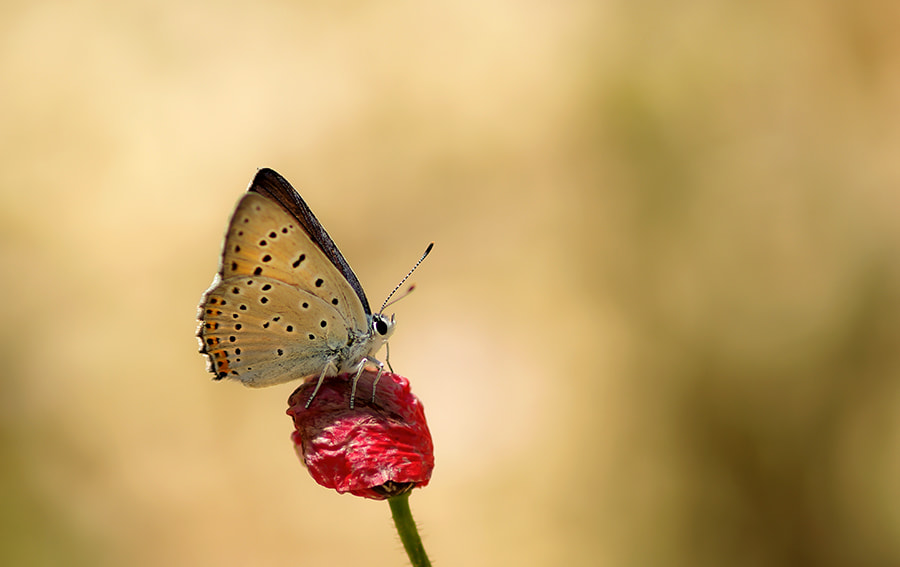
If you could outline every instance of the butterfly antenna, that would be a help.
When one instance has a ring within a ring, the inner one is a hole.
[[[406,275],[397,285],[388,296],[379,312],[382,313],[386,307],[392,303],[390,300],[394,295],[403,285],[429,254],[433,248],[434,242],[431,242],[421,257]],[[409,290],[402,296],[397,299],[398,301],[410,293],[415,288],[412,285]]]

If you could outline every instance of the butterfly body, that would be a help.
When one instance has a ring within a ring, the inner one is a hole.
[[[212,285],[201,300],[198,337],[215,379],[233,378],[248,386],[261,387],[318,375],[320,383],[324,377],[361,370],[366,361],[382,366],[374,357],[393,332],[393,321],[378,313],[372,314],[364,293],[355,275],[327,233],[297,193],[280,175],[269,169],[259,171],[232,215],[224,242],[220,267]]]

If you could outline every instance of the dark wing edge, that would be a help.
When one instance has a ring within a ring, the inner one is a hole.
[[[356,293],[362,304],[367,316],[371,315],[371,310],[360,282],[324,228],[297,192],[286,179],[272,169],[263,168],[258,171],[247,192],[254,192],[275,201],[285,210],[295,217],[313,241],[322,251],[345,278]]]

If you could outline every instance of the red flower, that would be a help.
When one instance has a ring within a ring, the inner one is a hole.
[[[317,377],[303,383],[289,398],[288,415],[292,416],[295,427],[292,437],[297,452],[316,482],[325,487],[372,499],[381,500],[407,492],[417,486],[422,487],[428,484],[434,464],[432,439],[426,423],[422,403],[411,393],[408,379],[385,371],[378,382],[375,400],[371,401],[372,385],[378,372],[366,368],[359,380],[353,410],[349,406],[352,375],[348,374],[326,378],[309,407],[305,407],[315,387]]]

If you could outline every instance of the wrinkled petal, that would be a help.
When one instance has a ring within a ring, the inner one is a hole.
[[[315,387],[316,379],[304,383],[290,396],[288,413],[293,419],[295,427],[292,438],[299,456],[315,480],[323,486],[345,493],[381,500],[428,484],[434,464],[432,441],[421,402],[411,392],[408,379],[392,373],[383,373],[378,383],[375,400],[371,401],[372,387],[377,372],[367,369],[360,378],[353,410],[349,406],[352,374],[326,378],[309,407],[305,406]]]

